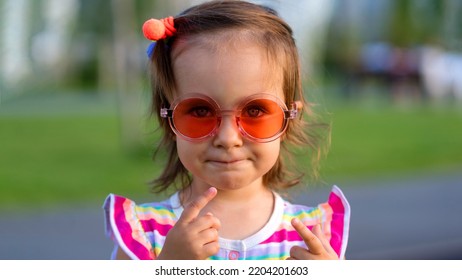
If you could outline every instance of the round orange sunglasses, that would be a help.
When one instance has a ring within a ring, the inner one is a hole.
[[[238,129],[243,136],[253,141],[262,143],[272,141],[280,137],[287,128],[289,120],[295,118],[301,108],[301,102],[297,101],[291,104],[290,109],[276,96],[268,94],[261,93],[252,95],[242,100],[234,110],[222,110],[217,103],[213,99],[206,95],[200,94],[190,94],[182,96],[174,101],[169,109],[165,108],[161,108],[160,115],[163,118],[168,118],[170,126],[175,134],[189,141],[201,141],[216,134],[219,128],[223,116],[228,115],[234,116]]]

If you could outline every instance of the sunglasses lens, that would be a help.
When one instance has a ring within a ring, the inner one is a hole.
[[[245,132],[254,138],[263,139],[267,139],[276,135],[282,131],[285,124],[284,113],[282,109],[275,101],[268,99],[255,99],[245,104],[241,111],[240,120],[240,125]]]
[[[191,98],[181,101],[175,108],[173,114],[173,125],[176,130],[183,135],[190,138],[200,138],[208,136],[216,127],[218,122],[216,108],[206,100],[199,98]]]

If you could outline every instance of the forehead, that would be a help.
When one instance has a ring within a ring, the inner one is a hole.
[[[263,92],[272,93],[284,100],[283,91],[283,68],[276,58],[270,55],[266,48],[248,38],[250,34],[233,33],[228,32],[196,36],[175,42],[172,52],[173,69],[175,77],[176,95],[196,92],[205,94],[244,95],[259,93]]]

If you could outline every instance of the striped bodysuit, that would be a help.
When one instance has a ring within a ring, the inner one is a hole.
[[[310,229],[320,222],[323,231],[339,258],[344,258],[348,240],[350,217],[350,208],[348,203],[340,189],[334,185],[327,202],[320,204],[316,207],[311,207],[292,204],[282,199],[279,195],[275,193],[275,205],[271,218],[263,228],[253,235],[243,240],[232,240],[219,238],[220,252],[209,258],[213,260],[233,259],[268,260],[285,259],[289,256],[291,247],[296,246],[306,247],[302,239],[291,225],[291,219],[296,217]],[[106,234],[115,241],[115,248],[111,258],[115,258],[116,249],[121,248],[131,259],[156,259],[162,248],[167,234],[181,215],[183,209],[179,201],[178,192],[162,202],[149,203],[138,205],[126,198],[112,194],[108,196],[104,204],[106,223]]]

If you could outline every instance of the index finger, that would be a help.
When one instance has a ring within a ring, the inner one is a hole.
[[[190,222],[196,218],[199,214],[202,209],[214,198],[217,193],[217,192],[216,188],[212,187],[206,191],[194,200],[191,202],[185,207],[180,219],[181,220],[188,222]]]
[[[311,253],[316,255],[322,253],[323,249],[323,246],[321,242],[317,236],[312,232],[302,223],[297,219],[295,217],[291,222],[296,231],[297,231],[304,241],[308,248]]]

